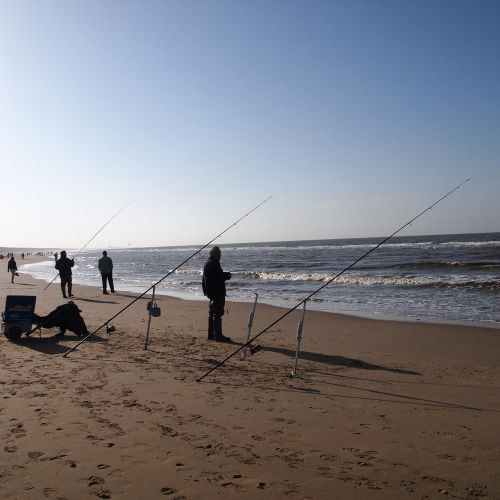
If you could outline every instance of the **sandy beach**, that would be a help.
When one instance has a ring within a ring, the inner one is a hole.
[[[234,345],[206,341],[207,302],[158,297],[162,316],[152,318],[148,346],[145,350],[148,316],[145,296],[111,322],[117,329],[108,336],[105,327],[68,355],[62,356],[80,340],[72,332],[57,338],[58,329],[45,329],[15,343],[2,336],[0,356],[0,431],[2,438],[0,470],[0,497],[4,499],[79,499],[83,498],[172,499],[234,498],[353,499],[500,498],[500,330],[486,328],[374,320],[317,312],[306,312],[297,377],[289,376],[293,367],[296,327],[302,311],[295,311],[259,339],[262,350],[244,359],[238,354],[199,383],[195,380],[239,347],[246,336],[250,304],[228,302],[223,331],[235,341]],[[134,294],[119,292],[106,296],[97,288],[74,285],[74,300],[92,332],[133,300]],[[13,285],[4,269],[0,279],[0,301],[3,309],[6,295],[37,295],[36,312],[42,316],[64,302],[57,279],[45,292],[46,284],[21,273]],[[253,332],[258,333],[286,310],[259,304],[255,316]],[[23,261],[16,257],[18,265],[40,257],[29,257]]]

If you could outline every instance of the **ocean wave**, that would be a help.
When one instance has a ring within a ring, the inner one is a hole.
[[[496,246],[500,246],[500,241],[494,240],[490,240],[486,241],[452,241],[439,243],[440,246],[445,247],[481,247]]]
[[[419,262],[411,262],[392,264],[377,266],[365,266],[364,269],[423,269],[421,270],[430,269],[436,269],[457,268],[466,270],[489,269],[500,269],[500,262],[487,261],[479,262],[448,261],[447,261],[423,261]]]
[[[500,289],[500,280],[493,279],[477,280],[464,279],[463,277],[450,276],[445,278],[436,276],[382,276],[351,274],[344,274],[335,278],[336,274],[308,273],[286,273],[264,272],[248,272],[242,273],[245,277],[257,280],[266,281],[297,282],[327,282],[332,280],[336,283],[347,285],[369,286],[432,287],[458,287],[490,289]]]

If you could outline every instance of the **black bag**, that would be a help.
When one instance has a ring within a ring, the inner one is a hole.
[[[79,336],[88,335],[88,331],[82,316],[80,314],[81,310],[70,300],[66,304],[59,306],[51,312],[45,316],[34,315],[34,322],[39,326],[46,328],[50,328],[59,327],[63,336],[67,329]]]

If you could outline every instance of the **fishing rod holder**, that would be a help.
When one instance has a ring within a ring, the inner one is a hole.
[[[291,377],[296,377],[298,376],[297,372],[298,360],[300,349],[301,342],[302,338],[302,331],[305,317],[307,298],[303,303],[303,309],[301,318],[297,324],[296,341],[296,350],[293,370],[291,372]]]
[[[155,296],[156,284],[152,288],[152,295],[151,300],[147,302],[147,310],[149,314],[146,337],[144,348],[144,350],[147,350],[148,344],[149,335],[151,323],[151,317],[159,317],[161,314],[161,309],[157,304],[155,300]]]
[[[251,332],[258,298],[258,293],[255,293],[255,297],[253,307],[249,314],[247,325],[247,334],[245,343],[245,347],[241,354],[241,358],[245,358],[246,356],[249,349],[252,356],[256,351],[260,349],[260,346],[252,346],[249,342],[251,336]]]

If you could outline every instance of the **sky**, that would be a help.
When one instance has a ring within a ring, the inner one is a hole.
[[[404,231],[401,235],[500,231],[500,4],[497,0],[301,0],[0,0],[0,159],[2,227],[0,247],[80,248],[97,233],[88,248],[186,245],[206,243],[268,197],[273,197],[217,240],[221,243],[386,236],[466,179],[471,180]]]

